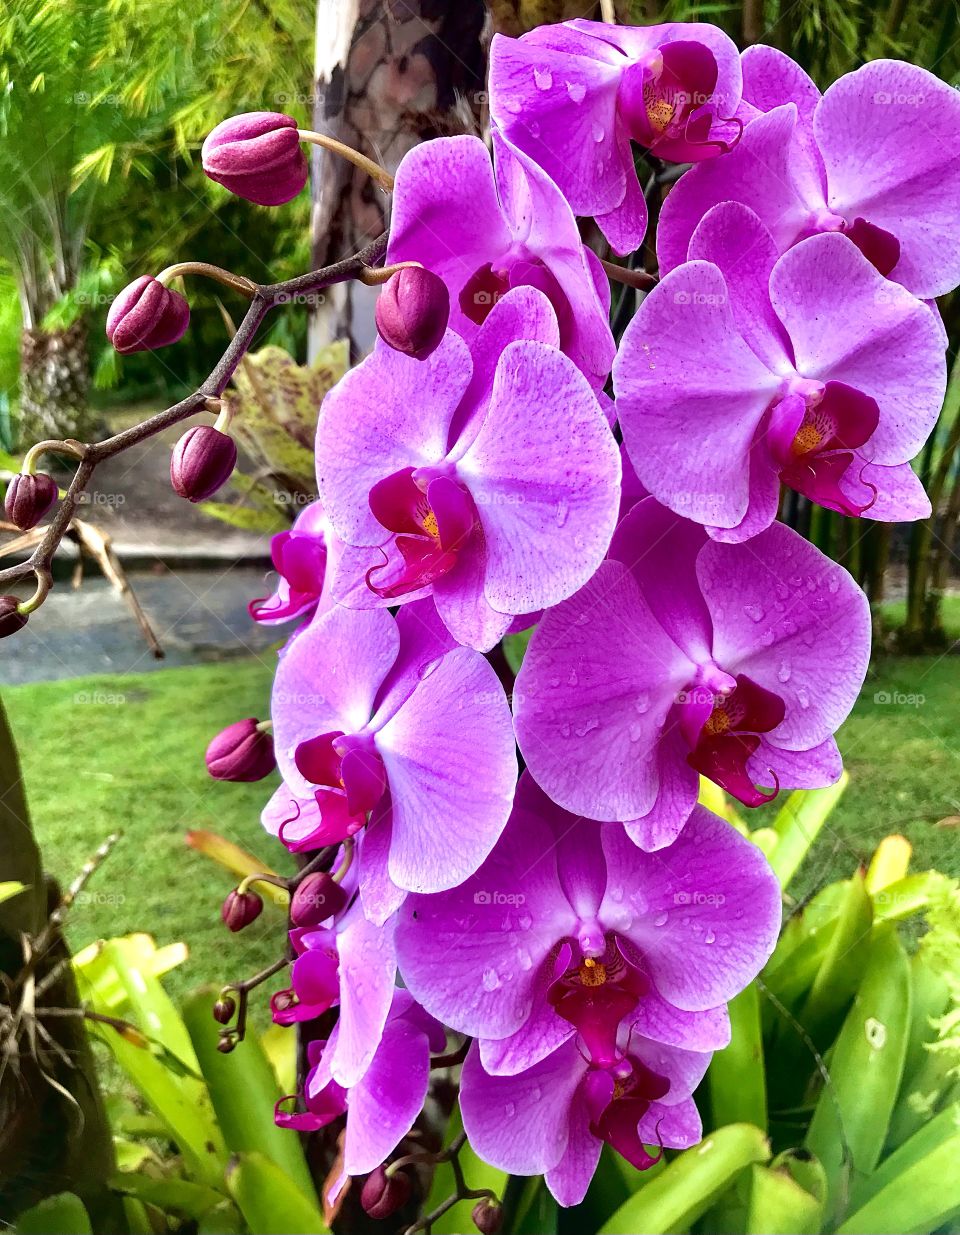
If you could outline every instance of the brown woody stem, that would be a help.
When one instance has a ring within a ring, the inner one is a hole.
[[[256,285],[250,304],[237,330],[214,369],[198,389],[165,410],[98,443],[40,443],[34,450],[68,447],[79,461],[75,474],[42,539],[28,559],[0,571],[0,587],[22,581],[32,576],[37,580],[37,591],[27,604],[40,604],[50,586],[42,581],[51,576],[53,559],[98,464],[154,436],[208,407],[208,403],[222,394],[252,343],[258,329],[269,312],[297,297],[315,292],[335,284],[363,277],[364,273],[382,261],[387,246],[387,234],[383,233],[358,254],[334,264],[276,284]]]

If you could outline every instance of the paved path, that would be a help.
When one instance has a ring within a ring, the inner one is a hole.
[[[130,574],[130,581],[167,656],[161,660],[154,659],[126,602],[116,595],[108,583],[93,572],[76,592],[65,579],[58,582],[43,606],[19,634],[0,643],[0,686],[98,673],[118,674],[147,671],[173,665],[185,665],[256,653],[272,664],[272,649],[284,636],[284,628],[261,627],[249,619],[246,609],[248,601],[266,593],[263,569],[242,566],[212,570],[190,570]]]

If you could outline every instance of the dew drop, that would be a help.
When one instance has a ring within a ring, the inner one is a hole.
[[[748,604],[744,606],[744,612],[753,622],[759,622],[764,619],[765,614],[763,608],[758,604]]]
[[[704,936],[704,942],[709,945],[712,944],[716,941],[716,935],[712,930],[708,930]]]
[[[797,690],[797,699],[802,709],[808,709],[810,706],[810,699],[808,691],[802,687]]]
[[[499,988],[500,984],[500,979],[495,969],[488,968],[483,971],[482,978],[482,985],[486,991],[491,992]]]
[[[504,1113],[507,1118],[513,1118],[516,1112],[516,1107],[514,1103],[510,1102],[504,1105]]]
[[[606,131],[603,126],[596,122],[593,127],[593,138],[596,144],[604,142],[606,135]]]
[[[667,924],[668,920],[668,916],[667,912],[661,912],[654,920],[654,926],[661,927]]]
[[[575,668],[571,668],[568,678],[568,685],[575,688],[578,684],[578,676]]]
[[[782,683],[788,682],[791,676],[791,668],[788,662],[784,661],[780,666],[777,674],[778,680]]]
[[[537,88],[543,91],[547,91],[551,89],[553,85],[553,80],[552,73],[547,69],[542,69],[535,67],[533,72],[534,76],[534,80]]]
[[[568,723],[564,722],[560,728],[561,735],[565,738],[569,738],[571,734],[571,728]]]
[[[566,86],[571,102],[578,103],[582,102],[586,94],[586,87],[584,83],[580,82],[567,82]]]
[[[582,738],[594,730],[599,727],[599,718],[591,718],[582,725],[576,728],[575,732],[577,737]]]

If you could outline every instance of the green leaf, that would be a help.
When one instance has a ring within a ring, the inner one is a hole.
[[[844,1012],[859,984],[870,943],[870,930],[873,920],[872,902],[866,891],[863,873],[858,871],[849,882],[841,905],[836,928],[832,935],[822,964],[815,977],[808,996],[798,1017],[811,1036],[818,1040],[833,1029],[839,1016]]]
[[[92,1228],[86,1208],[78,1196],[68,1191],[46,1198],[19,1216],[15,1227],[17,1235],[92,1235]]]
[[[836,1235],[871,1235],[884,1231],[907,1232],[932,1232],[944,1225],[960,1211],[960,1172],[956,1169],[960,1156],[960,1133],[943,1140],[937,1147],[903,1170],[899,1170],[889,1183],[841,1223]]]
[[[708,1073],[708,1081],[713,1128],[718,1128],[731,1123],[748,1123],[767,1131],[767,1107],[759,987],[752,983],[728,1004],[731,1026],[731,1040],[728,1046],[714,1054]]]
[[[619,1209],[602,1228],[600,1235],[634,1235],[637,1231],[649,1235],[665,1235],[669,1232],[687,1229],[726,1191],[733,1185],[741,1173],[754,1164],[769,1161],[770,1151],[764,1132],[750,1125],[734,1124],[723,1128],[707,1137],[702,1143],[682,1153]]]
[[[820,1235],[824,1203],[800,1187],[787,1168],[755,1164],[750,1171],[750,1187],[743,1235]]]
[[[16,881],[0,882],[0,904],[18,895],[27,889],[27,885]]]
[[[828,1181],[828,1215],[844,1207],[850,1181],[873,1171],[880,1157],[903,1072],[910,1022],[911,985],[908,959],[893,925],[878,928],[870,947],[862,983],[832,1051],[829,1070],[831,1081],[821,1092],[804,1145],[822,1162]]]
[[[124,1173],[115,1177],[111,1182],[111,1186],[115,1191],[155,1207],[163,1211],[195,1220],[212,1208],[225,1202],[223,1192],[188,1180],[177,1178],[154,1178],[144,1174]]]
[[[769,859],[782,888],[786,889],[849,783],[849,776],[845,771],[834,785],[821,789],[796,791],[790,794],[776,816],[773,825],[779,839]]]
[[[224,1054],[217,1049],[219,1031],[211,1011],[218,992],[209,986],[194,992],[184,1001],[183,1014],[226,1145],[231,1153],[258,1152],[276,1164],[306,1198],[318,1202],[298,1135],[275,1125],[274,1109],[282,1094],[271,1066],[256,1037],[249,1033],[230,1053]],[[289,1037],[296,1035],[288,1029]]]
[[[117,1061],[155,1114],[162,1120],[198,1180],[215,1189],[221,1185],[227,1150],[214,1118],[205,1084],[188,1074],[178,1074],[169,1067],[172,1058],[180,1063],[180,1072],[200,1070],[185,1024],[155,976],[136,964],[135,953],[123,938],[106,942],[96,959],[97,966],[111,965],[126,997],[118,1010],[135,1025],[149,1027],[152,1037],[164,1044],[165,1055],[158,1055],[108,1026],[98,1026],[95,1031],[112,1051]],[[105,1009],[98,1005],[98,985],[86,978],[86,967],[77,968],[79,991],[97,1012]],[[115,1015],[118,1009],[112,1007],[108,1014]]]
[[[530,640],[536,628],[535,624],[524,631],[504,636],[502,643],[504,655],[508,665],[515,675],[519,673]]]
[[[519,1202],[511,1226],[511,1235],[556,1235],[559,1219],[559,1206],[549,1191],[543,1178],[538,1176],[525,1181]]]
[[[249,1230],[257,1235],[326,1235],[329,1229],[315,1204],[304,1196],[277,1164],[258,1152],[240,1155],[231,1161],[226,1176],[228,1191],[243,1215]]]
[[[900,1176],[946,1142],[960,1137],[960,1102],[955,1102],[926,1122],[897,1149],[883,1160],[874,1172],[857,1182],[851,1194],[851,1209],[859,1209],[890,1185],[896,1182]]]

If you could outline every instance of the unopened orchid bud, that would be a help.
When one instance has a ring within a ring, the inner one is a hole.
[[[0,638],[4,638],[17,632],[27,624],[28,616],[20,611],[20,602],[16,597],[9,595],[2,595],[0,599]]]
[[[192,502],[199,502],[207,499],[223,485],[232,473],[237,459],[237,447],[230,436],[211,425],[199,425],[188,430],[180,439],[174,448],[171,459],[171,484],[178,495]]]
[[[309,171],[295,119],[284,114],[272,112],[249,112],[232,117],[218,124],[206,138],[201,149],[201,162],[206,175],[240,197],[263,206],[282,205],[298,195],[305,186]]]
[[[44,473],[14,475],[8,486],[5,499],[5,511],[9,520],[22,530],[27,530],[35,526],[47,513],[56,502],[58,495],[58,488],[53,478]]]
[[[345,907],[348,898],[342,887],[327,872],[315,872],[305,877],[297,886],[292,896],[290,908],[290,921],[292,926],[302,928],[311,928],[328,918],[338,913]]]
[[[223,996],[216,1001],[213,1007],[212,1012],[214,1020],[223,1025],[228,1024],[236,1011],[236,1002],[231,996]]]
[[[261,780],[275,768],[274,746],[272,736],[255,718],[247,718],[233,723],[216,735],[207,747],[205,759],[208,772],[214,779],[240,782],[251,782]]]
[[[187,330],[191,313],[186,299],[151,276],[141,276],[120,292],[111,305],[106,322],[106,335],[116,351],[123,355],[145,350],[154,350],[177,342]]]
[[[500,1204],[489,1198],[482,1198],[474,1207],[471,1215],[475,1226],[482,1235],[495,1235],[500,1230],[503,1220],[503,1210]]]
[[[384,1219],[391,1216],[405,1204],[411,1195],[412,1187],[410,1177],[401,1170],[389,1175],[383,1165],[376,1168],[365,1180],[361,1193],[361,1205],[367,1215],[375,1219]]]
[[[245,928],[258,918],[263,908],[263,901],[257,894],[249,891],[244,892],[234,889],[228,894],[223,903],[221,911],[221,919],[231,932],[237,932]]]
[[[393,349],[417,359],[423,360],[434,351],[442,340],[448,322],[450,307],[449,295],[446,285],[435,273],[418,266],[410,266],[397,271],[384,285],[376,305],[375,316],[378,334]]]

